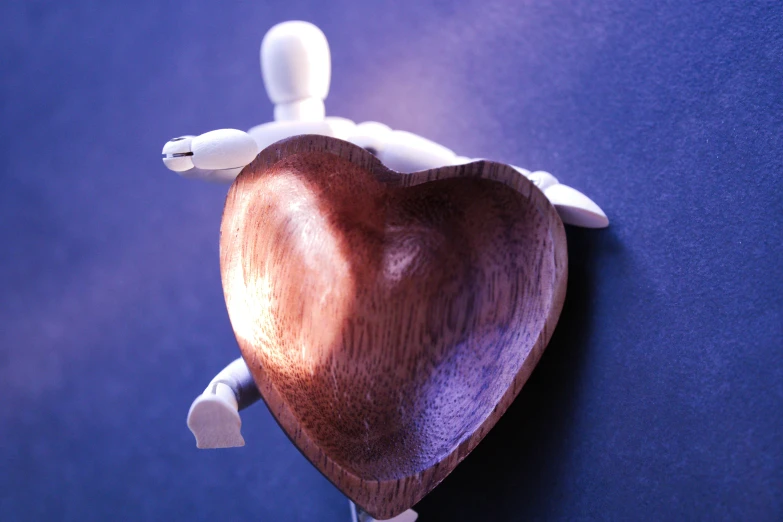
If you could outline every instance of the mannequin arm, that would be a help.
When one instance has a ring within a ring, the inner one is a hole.
[[[246,165],[250,163],[261,150],[278,141],[290,137],[303,134],[318,134],[344,139],[353,133],[354,123],[346,118],[330,117],[319,121],[275,121],[253,127],[246,133],[236,129],[224,129],[213,131],[197,136],[184,136],[172,139],[164,145],[162,153],[164,166],[184,177],[222,183],[231,183]]]
[[[240,171],[255,158],[259,151],[257,144],[247,133],[234,129],[220,129],[197,136],[184,136],[172,139],[164,145],[162,152],[164,165],[168,168],[184,177],[201,179],[210,181],[225,182],[232,182]]]
[[[163,149],[163,161],[167,167],[185,177],[228,183],[232,182],[243,168],[253,160],[260,150],[281,139],[302,134],[319,134],[347,140],[372,152],[388,167],[399,172],[413,172],[451,165],[463,164],[474,160],[456,155],[453,151],[421,136],[403,131],[395,131],[378,122],[367,122],[357,125],[343,118],[328,118],[320,121],[288,121],[272,122],[254,127],[247,133],[234,129],[223,129],[209,132],[196,137],[185,136],[168,141]],[[609,225],[604,212],[589,198],[577,190],[562,184],[550,174],[543,171],[531,172],[514,166],[518,172],[535,183],[545,194],[557,210],[564,223],[589,228],[603,228]]]
[[[388,126],[375,122],[366,122],[357,125],[348,140],[372,152],[388,167],[399,172],[414,172],[449,165],[457,165],[479,160],[458,156],[449,149],[423,137],[408,132],[391,130]],[[589,198],[577,190],[559,183],[555,177],[544,171],[531,172],[525,169],[514,167],[521,174],[529,179],[541,189],[557,210],[564,223],[587,228],[603,228],[608,226],[608,220],[604,212]]]

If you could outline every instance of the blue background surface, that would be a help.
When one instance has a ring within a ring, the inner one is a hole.
[[[247,128],[272,118],[258,67],[258,45],[269,26],[288,19],[308,19],[321,27],[331,42],[334,75],[326,111],[359,121],[374,120],[427,136],[467,156],[480,156],[551,172],[600,203],[612,222],[603,232],[568,229],[571,279],[563,316],[547,352],[517,401],[480,446],[418,507],[422,521],[621,520],[782,520],[783,512],[783,301],[781,220],[783,213],[783,11],[779,2],[596,1],[334,2],[52,2],[7,0],[0,4],[0,384],[0,521],[178,520],[347,521],[346,499],[292,447],[262,404],[246,412],[243,431],[249,444],[241,450],[198,451],[184,421],[189,404],[217,370],[238,354],[222,298],[218,261],[218,229],[226,188],[180,179],[162,167],[159,150],[170,137],[226,127]]]

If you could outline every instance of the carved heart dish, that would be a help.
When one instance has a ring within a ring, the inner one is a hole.
[[[341,491],[376,518],[390,518],[411,507],[439,483],[469,454],[511,404],[537,363],[558,320],[566,290],[567,252],[563,223],[542,192],[509,166],[485,161],[404,175],[387,169],[370,153],[349,143],[324,136],[299,136],[271,145],[243,170],[228,192],[221,228],[221,271],[228,312],[244,358],[269,409],[295,445]]]

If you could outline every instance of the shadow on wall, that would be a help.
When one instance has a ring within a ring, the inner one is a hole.
[[[580,381],[584,374],[584,366],[588,359],[589,340],[591,336],[591,313],[589,307],[592,300],[595,259],[602,257],[596,249],[611,249],[611,229],[603,232],[567,227],[569,253],[569,280],[564,308],[553,336],[539,364],[515,401],[495,427],[455,471],[415,507],[422,520],[484,520],[487,513],[508,516],[508,520],[526,520],[552,510],[541,502],[551,502],[567,464],[571,436],[574,426],[573,414],[579,399]],[[527,513],[519,513],[519,506],[526,506]]]

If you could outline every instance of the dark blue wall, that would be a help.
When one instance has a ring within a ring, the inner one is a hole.
[[[50,2],[5,0],[0,6],[0,478],[0,521],[176,520],[346,521],[346,501],[290,444],[262,404],[246,412],[244,431],[248,444],[243,450],[198,451],[184,421],[190,401],[238,350],[225,312],[218,270],[217,234],[226,187],[181,180],[161,166],[160,149],[169,137],[224,127],[247,128],[272,117],[258,68],[259,40],[273,23],[304,18],[321,26],[331,42],[334,71],[327,112],[360,120],[376,120],[430,137],[468,156],[480,156],[550,171],[595,199],[613,221],[606,231],[569,230],[571,277],[564,313],[548,352],[513,406],[475,452],[419,506],[422,521],[601,520],[783,520],[783,305],[781,220],[783,209],[783,11],[779,2],[583,1],[354,2]]]

